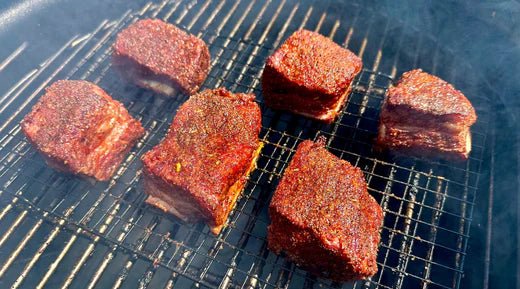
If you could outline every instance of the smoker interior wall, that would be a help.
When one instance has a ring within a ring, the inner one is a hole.
[[[520,86],[517,80],[520,62],[520,31],[519,26],[520,4],[515,1],[497,1],[482,3],[471,1],[388,1],[365,1],[363,5],[368,5],[386,15],[396,23],[415,26],[420,33],[430,33],[459,57],[472,64],[473,69],[480,71],[501,98],[497,103],[496,135],[493,152],[494,167],[484,167],[483,173],[492,173],[491,183],[484,177],[477,200],[466,267],[462,288],[480,288],[487,280],[492,288],[517,288],[518,228],[518,152],[517,141],[519,128],[517,124],[520,102]],[[28,41],[27,52],[23,58],[17,58],[13,64],[21,68],[16,72],[1,77],[0,91],[3,91],[26,71],[55,51],[73,35],[88,33],[104,19],[112,19],[119,16],[127,10],[141,7],[147,0],[128,1],[124,0],[105,1],[101,0],[82,1],[78,0],[16,0],[0,2],[0,59],[4,58],[23,42]],[[493,233],[488,241],[491,245],[489,275],[486,275],[486,237],[489,232]],[[493,189],[489,195],[486,189],[490,185]],[[490,196],[493,202],[490,207]]]

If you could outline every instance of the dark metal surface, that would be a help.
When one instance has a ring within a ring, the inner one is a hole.
[[[266,209],[271,195],[298,142],[320,134],[329,137],[329,150],[360,167],[365,173],[371,192],[385,209],[385,220],[378,260],[380,272],[370,280],[346,284],[344,288],[457,288],[464,273],[487,277],[485,263],[492,272],[492,252],[485,242],[493,243],[493,230],[481,230],[477,225],[496,222],[486,212],[492,212],[493,206],[474,202],[477,191],[492,199],[494,183],[491,170],[504,156],[495,157],[493,125],[497,100],[504,97],[483,78],[483,72],[470,61],[461,60],[457,51],[446,47],[437,38],[394,19],[395,15],[382,13],[364,5],[321,2],[317,5],[287,1],[215,1],[159,2],[139,7],[115,1],[107,10],[86,4],[64,3],[63,13],[75,8],[95,18],[72,22],[57,34],[47,31],[43,42],[17,34],[0,55],[0,96],[0,181],[3,185],[0,191],[0,287],[31,288],[110,288],[231,287],[341,287],[341,285],[315,279],[282,258],[269,253],[265,248]],[[210,46],[214,66],[204,87],[225,86],[235,91],[255,92],[262,101],[259,77],[266,57],[293,31],[301,27],[318,31],[352,50],[363,58],[365,69],[357,80],[354,92],[338,121],[328,126],[288,114],[275,112],[263,107],[263,127],[261,138],[267,143],[255,171],[230,219],[232,224],[217,237],[213,237],[203,225],[186,225],[143,204],[139,157],[162,138],[176,109],[183,99],[165,99],[121,82],[110,68],[110,45],[116,33],[129,23],[143,17],[159,17],[182,26],[203,38]],[[38,98],[45,86],[60,78],[86,79],[97,83],[125,105],[133,115],[140,119],[149,132],[126,160],[117,174],[109,183],[91,183],[78,179],[71,179],[48,169],[20,133],[18,123]],[[413,67],[420,67],[453,83],[468,96],[477,109],[479,121],[473,128],[473,152],[468,163],[456,164],[389,157],[372,151],[380,105],[387,87],[395,76]],[[482,263],[478,263],[481,254],[466,257],[468,240],[475,234],[484,241]],[[466,288],[482,287],[480,278],[471,278]],[[477,227],[469,228],[475,207]],[[13,21],[11,30],[22,29]],[[39,34],[37,29],[26,34]]]

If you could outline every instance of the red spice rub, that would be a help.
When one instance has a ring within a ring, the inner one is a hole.
[[[269,208],[271,223],[268,229],[268,248],[278,254],[285,251],[289,259],[316,275],[338,281],[344,281],[371,276],[377,272],[376,256],[380,237],[379,230],[383,221],[382,209],[367,191],[367,185],[361,170],[338,158],[326,150],[322,139],[320,142],[304,141],[298,147],[275,192]]]
[[[403,74],[401,78],[395,86],[391,86],[388,90],[388,96],[386,102],[386,107],[389,111],[383,111],[382,115],[386,118],[400,120],[404,114],[412,114],[416,117],[427,116],[432,123],[449,122],[454,125],[459,126],[470,126],[475,123],[477,117],[474,108],[464,94],[445,81],[435,76],[422,71],[421,69],[416,69]]]
[[[46,159],[49,165],[62,171],[89,176],[101,180],[108,180],[136,141],[143,135],[144,130],[140,123],[131,117],[121,103],[114,100],[104,91],[94,84],[85,81],[73,80],[60,80],[48,87],[45,93],[22,122],[22,129],[28,139]]]
[[[221,230],[250,172],[253,168],[261,146],[258,136],[261,126],[261,115],[259,106],[254,102],[254,94],[233,94],[222,88],[213,90],[206,90],[194,95],[180,107],[173,121],[168,134],[162,142],[143,156],[146,193],[150,195],[149,202],[187,221],[193,222],[201,219],[206,221],[216,235]]]
[[[123,76],[141,86],[169,96],[173,95],[178,90],[189,94],[197,92],[207,76],[210,64],[210,56],[209,51],[204,41],[185,32],[173,25],[156,19],[145,19],[137,22],[119,33],[113,47],[113,63]]]
[[[328,38],[317,33],[305,30],[299,30],[293,34],[268,58],[262,77],[262,85],[265,103],[275,109],[287,110],[296,113],[329,123],[333,121],[344,104],[354,78],[362,69],[362,60],[350,51],[338,45]]]

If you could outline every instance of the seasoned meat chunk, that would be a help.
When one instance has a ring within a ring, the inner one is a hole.
[[[45,93],[22,122],[22,130],[32,144],[43,156],[50,166],[62,171],[92,177],[98,180],[108,180],[113,174],[133,145],[144,133],[144,129],[138,121],[131,117],[122,104],[112,99],[106,92],[96,85],[86,81],[72,80],[60,80],[48,87]]]
[[[174,25],[155,19],[146,19],[138,21],[119,33],[113,47],[113,53],[112,60],[115,68],[126,78],[140,86],[168,96],[172,96],[179,91],[190,94],[197,92],[209,73],[210,59],[209,51],[204,41],[183,31]]]
[[[213,233],[218,234],[225,224],[229,214],[245,184],[249,174],[254,169],[262,144],[258,138],[261,126],[261,115],[259,106],[254,102],[254,94],[233,94],[223,88],[212,90],[205,90],[192,96],[179,108],[166,137],[162,142],[143,156],[145,192],[149,195],[147,202],[175,215],[185,221],[192,222],[203,220],[209,225]]]
[[[354,78],[362,69],[362,60],[350,51],[338,45],[328,38],[317,33],[305,30],[299,30],[290,36],[268,59],[262,77],[262,86],[265,103],[271,108],[289,111],[328,123],[333,122],[345,102],[347,97],[351,90],[351,85]]]
[[[289,259],[315,275],[338,281],[344,281],[368,277],[377,272],[376,258],[380,235],[379,231],[383,220],[382,209],[367,191],[367,186],[361,170],[338,158],[324,148],[324,139],[318,142],[304,141],[299,145],[275,192],[269,208],[271,223],[268,228],[268,248],[278,254],[285,252]]]
[[[455,160],[467,160],[471,147],[471,141],[470,126],[474,124],[477,118],[475,111],[468,99],[450,84],[439,78],[417,69],[405,73],[396,85],[389,88],[387,97],[382,109],[377,143],[381,147],[388,148],[398,151],[410,153],[419,156],[450,159]]]

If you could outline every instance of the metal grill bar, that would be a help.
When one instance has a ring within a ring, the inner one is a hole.
[[[50,81],[66,66],[73,57],[77,55],[83,46],[84,45],[80,45],[69,57],[69,58],[64,61],[59,68],[55,70],[54,73],[45,80],[34,93],[29,96],[21,105],[15,109],[10,108],[9,106],[14,100],[19,98],[20,95],[35,78],[39,75],[39,71],[43,71],[65,51],[74,41],[77,37],[74,37],[61,48],[57,53],[47,60],[41,65],[41,69],[32,76],[28,82],[14,95],[10,99],[0,110],[0,113],[4,113],[5,109],[10,109],[14,112],[6,121],[0,128],[0,132],[3,132],[6,126],[12,122],[18,115],[34,98],[43,88],[47,86]],[[96,33],[103,27],[105,23],[102,23],[95,32],[90,35],[93,35]],[[3,98],[6,99],[7,97]]]
[[[194,23],[194,22],[195,21],[191,22]],[[200,12],[199,15],[201,14]]]
[[[0,63],[0,72],[1,72],[17,57],[26,49],[28,44],[27,42],[24,42],[8,56],[1,62]]]
[[[78,263],[73,269],[66,281],[61,288],[68,288],[68,287],[74,279],[75,276],[81,267],[83,263],[92,251],[95,244],[98,240],[94,238],[94,243],[91,243],[83,255]],[[87,53],[87,58],[91,57],[95,51],[99,49],[106,41],[109,35],[113,33],[114,30],[120,22],[114,24],[112,29],[102,37],[100,42],[89,51]],[[69,241],[69,244],[64,251],[66,252],[70,249],[72,244],[74,244],[76,237],[74,234]],[[72,76],[77,70],[76,68],[69,73],[68,77]],[[65,216],[70,215],[73,211],[75,207],[72,207]],[[75,67],[78,67],[85,64],[84,59]],[[43,287],[45,283],[40,282],[39,287]],[[52,242],[51,238],[48,238],[46,242]],[[130,14],[127,12],[123,18],[125,18]],[[60,230],[60,228],[56,226],[55,230]],[[35,259],[39,258],[39,255],[35,255]],[[51,275],[54,270],[50,270]],[[46,280],[48,278],[44,278],[42,281]],[[50,237],[56,236],[54,235],[50,235]],[[23,281],[23,274],[21,277]],[[54,265],[53,268],[57,268]],[[103,229],[100,231],[104,231]]]
[[[19,87],[25,83],[26,83],[29,78],[31,82],[37,75],[38,69],[31,71],[27,74],[31,76],[24,77],[10,89],[6,95],[1,98],[2,102],[0,102],[1,105],[4,100],[8,100],[7,104],[3,105],[0,109],[0,113],[4,112],[9,104],[17,98],[19,97],[19,92],[11,97],[11,93],[12,93]],[[72,43],[74,39],[72,39],[64,45],[62,49],[61,49],[55,54],[48,59],[43,63],[39,66],[43,69],[39,70],[42,71],[56,59],[64,51],[66,47]],[[4,129],[5,125],[0,128],[0,133]],[[26,88],[27,84],[22,87],[20,91]]]
[[[30,262],[26,267],[24,271],[21,275],[15,282],[12,288],[16,288],[23,280],[25,276],[42,254],[38,254],[33,257]],[[48,245],[56,236],[60,229],[60,227],[56,227],[46,240],[38,252],[43,252]],[[61,259],[59,258],[51,267],[38,286],[40,288],[44,286],[45,282],[52,273]],[[87,53],[87,57],[90,57],[93,52],[100,47],[106,40],[105,36],[98,44]],[[69,241],[68,245],[63,252],[66,253],[70,247],[76,239],[75,234]],[[107,22],[101,24],[97,30],[88,37],[83,37],[83,39],[89,40],[89,38],[96,34]],[[73,47],[77,45],[78,42],[73,42],[74,38],[63,47],[65,48],[70,45]],[[64,288],[68,287],[73,278],[69,278],[67,280],[68,282],[64,284]],[[70,60],[84,45],[78,48],[72,55],[68,60]],[[36,231],[43,220],[39,220],[39,225],[34,227]],[[78,67],[84,64],[86,62],[82,61],[76,66]],[[75,273],[80,266],[76,266],[73,271]],[[3,268],[7,268],[10,266],[8,262]],[[68,75],[71,76],[76,71],[74,70]],[[113,30],[106,34],[107,35],[113,34]],[[129,15],[129,11],[123,16],[126,17]],[[19,248],[23,248],[23,242]],[[68,212],[72,213],[73,209]],[[32,234],[29,234],[28,237],[32,236]],[[90,252],[88,249],[87,251],[89,254]],[[64,256],[63,253],[60,257]],[[84,256],[88,256],[86,253]],[[73,277],[76,274],[72,274]],[[60,52],[64,51],[62,49]],[[68,214],[64,215],[67,216]]]
[[[406,161],[389,161],[358,146],[372,147],[366,137],[373,135],[380,103],[400,64],[398,56],[392,62],[390,76],[376,72],[384,62],[384,50],[389,24],[386,20],[382,38],[370,38],[379,17],[357,7],[346,8],[355,16],[349,26],[337,19],[331,19],[326,12],[330,4],[306,7],[286,0],[280,2],[222,1],[209,13],[210,1],[195,4],[164,1],[156,5],[148,2],[140,11],[130,11],[116,22],[104,22],[92,34],[73,38],[55,55],[12,87],[0,101],[9,100],[0,110],[5,110],[18,102],[23,92],[41,83],[0,129],[9,131],[0,142],[0,178],[8,180],[0,191],[0,201],[6,205],[0,214],[0,222],[5,222],[7,230],[0,240],[0,249],[19,232],[25,232],[22,241],[9,255],[0,272],[7,275],[35,235],[45,231],[45,236],[12,283],[13,288],[20,287],[41,260],[42,254],[54,246],[59,246],[59,253],[39,281],[37,288],[43,288],[54,278],[64,262],[74,262],[60,286],[67,289],[86,273],[89,279],[88,288],[105,287],[108,280],[113,288],[124,288],[136,277],[140,288],[183,286],[221,288],[289,287],[298,285],[337,288],[343,285],[313,278],[284,259],[269,252],[266,247],[265,230],[268,224],[265,210],[271,193],[300,140],[320,135],[329,137],[329,150],[363,169],[371,191],[384,209],[385,219],[378,263],[381,269],[373,279],[342,286],[396,288],[413,285],[444,288],[457,287],[460,279],[482,156],[482,149],[461,167],[442,162]],[[205,87],[225,85],[233,90],[260,93],[259,81],[265,57],[296,27],[311,27],[332,38],[344,36],[344,46],[352,45],[371,67],[356,80],[355,89],[339,119],[333,126],[327,126],[287,114],[270,111],[260,102],[264,116],[264,126],[261,137],[266,144],[258,165],[232,215],[228,227],[215,239],[202,224],[186,225],[143,204],[144,194],[135,188],[140,176],[137,157],[157,143],[168,127],[170,114],[183,100],[160,100],[150,92],[130,91],[110,75],[110,42],[121,28],[139,18],[157,16],[181,25],[206,40],[212,51],[212,71]],[[116,97],[127,94],[123,101],[130,112],[141,120],[149,132],[132,152],[108,185],[75,182],[47,169],[25,142],[16,123],[44,86],[60,77],[73,78],[78,77],[99,83]],[[480,129],[474,132],[480,139],[473,148],[484,148],[488,110],[485,102],[480,106],[479,119]],[[448,273],[454,277],[447,281],[434,272]],[[63,235],[67,236],[65,247],[55,244]],[[433,70],[441,60],[440,53],[435,52]],[[67,197],[55,195],[53,190],[63,190]],[[73,258],[76,246],[82,250],[77,259]],[[398,41],[403,44],[406,34],[402,32]],[[441,225],[441,220],[453,222],[451,226]],[[94,252],[106,248],[99,258]],[[32,184],[39,184],[43,188],[37,191]],[[265,19],[269,15],[268,21],[262,22],[249,19]],[[450,260],[437,257],[438,251]],[[95,270],[86,270],[98,261]],[[119,269],[118,278],[109,278]],[[416,46],[416,59],[422,44]],[[204,23],[197,22],[206,16]],[[46,72],[56,66],[54,72]]]
[[[240,257],[240,251],[237,250],[233,256],[230,263],[233,265],[227,270],[222,281],[219,286],[224,288],[228,286],[231,279],[235,273],[236,262]],[[273,25],[273,24],[278,17],[284,5],[285,5],[285,1],[282,1],[278,6],[271,20],[268,24],[258,42],[263,42],[263,40]],[[207,262],[202,266],[205,268],[198,277],[203,279],[211,265],[212,265],[213,259],[209,259],[209,262]],[[211,252],[210,256],[214,257],[219,253],[221,246],[220,242],[217,242],[210,251]],[[239,241],[237,246],[241,248],[246,241],[247,243],[248,235],[243,235]],[[232,231],[227,229],[223,234],[222,240],[226,240]],[[247,32],[245,38],[248,39],[254,28],[254,24]],[[240,217],[241,210],[238,210],[237,216],[234,216],[233,219],[234,220]],[[265,11],[267,6],[263,6],[259,18]],[[247,227],[253,226],[254,222],[248,222]],[[255,49],[251,55],[256,55],[258,46]],[[246,61],[246,65],[249,64],[251,57]]]
[[[89,246],[83,255],[70,274],[62,288],[66,288],[70,285],[78,271],[90,255],[93,250],[94,250],[95,244],[99,241],[99,237],[96,237],[93,243],[89,244]],[[109,262],[112,258],[113,252],[115,251],[115,247],[109,254],[108,258],[105,259],[105,261],[101,267],[96,273],[89,284],[90,288],[94,286]],[[109,36],[113,36],[113,33],[107,33],[102,39],[99,45],[94,46],[88,54],[91,54],[100,48],[105,41],[107,40]],[[86,73],[81,76],[82,80],[83,79],[87,78],[90,73],[88,72],[95,71],[95,66],[100,62],[96,62]],[[113,219],[114,218],[108,218],[103,226],[100,231],[102,233],[107,229]],[[156,11],[152,13],[152,17],[153,16],[157,15],[161,9],[163,9],[166,4],[165,0],[159,7]],[[119,278],[113,288],[119,287],[124,279]],[[116,214],[118,210],[116,205],[116,209],[110,211],[109,215]],[[126,268],[127,270],[130,269],[134,262],[128,262]],[[144,14],[149,7],[150,9],[150,5],[148,5],[139,13]],[[104,53],[105,57],[101,61],[106,58],[107,53]],[[135,18],[130,22],[135,22],[136,18]],[[98,203],[102,201],[102,199],[98,199]],[[170,11],[173,13],[176,10],[174,9]],[[123,17],[127,18],[128,14]],[[88,218],[89,213],[85,216]],[[90,55],[86,59],[90,58]],[[113,26],[116,28],[118,26]],[[81,64],[77,66],[78,68]],[[90,211],[91,213],[94,211]]]

